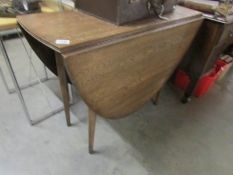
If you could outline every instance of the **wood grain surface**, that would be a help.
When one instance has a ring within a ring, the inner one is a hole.
[[[71,79],[79,91],[84,100],[94,112],[104,117],[113,119],[127,116],[129,114],[139,109],[159,91],[174,70],[184,54],[189,47],[201,24],[201,20],[198,20],[183,24],[181,23],[170,27],[157,29],[139,34],[117,42],[109,43],[80,52],[76,52],[72,54],[64,55],[66,68]]]
[[[170,20],[163,20],[152,18],[125,25],[120,27],[77,11],[45,14],[35,14],[17,17],[18,22],[29,42],[44,63],[49,63],[49,68],[56,73],[55,53],[63,59],[70,79],[75,85],[84,100],[88,105],[92,111],[107,118],[116,118],[123,117],[137,110],[142,106],[159,91],[177,65],[192,41],[202,21],[202,16],[199,12],[178,6],[174,12],[166,16]],[[70,40],[70,44],[66,45],[59,45],[54,42],[58,39]],[[66,81],[59,82],[65,87]],[[46,58],[46,53],[50,55]],[[64,104],[65,108],[68,105]]]
[[[151,28],[159,28],[162,26],[169,25],[172,23],[176,23],[185,20],[191,19],[202,15],[198,12],[183,7],[177,6],[176,11],[165,16],[170,19],[167,21],[154,18],[142,20],[134,23],[125,25],[120,27],[110,23],[101,20],[91,16],[78,11],[63,12],[57,13],[35,14],[18,16],[17,19],[19,25],[33,37],[54,50],[61,53],[68,52],[72,49],[74,50],[81,49],[86,46],[87,48],[91,45],[99,43],[99,42],[120,37],[125,37],[129,35],[133,35],[140,32],[145,31]],[[54,42],[58,39],[63,39],[70,40],[70,45],[59,45]]]

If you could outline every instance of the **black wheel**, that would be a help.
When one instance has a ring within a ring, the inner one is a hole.
[[[191,98],[189,97],[184,96],[181,100],[182,103],[185,104],[190,102],[191,100]]]

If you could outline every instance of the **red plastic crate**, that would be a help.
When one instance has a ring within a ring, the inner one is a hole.
[[[206,94],[212,87],[221,74],[224,69],[229,65],[229,62],[225,62],[227,61],[220,59],[218,60],[217,60],[213,69],[209,72],[200,78],[194,91],[194,95],[197,97],[200,97]],[[177,70],[175,80],[175,82],[174,82],[177,87],[185,91],[188,87],[191,81],[189,76],[185,71],[181,70]]]
[[[210,72],[203,76],[202,77],[199,81],[194,92],[194,94],[196,97],[200,97],[206,94],[213,86],[220,75],[224,68],[227,64],[224,60],[217,60],[215,66]]]

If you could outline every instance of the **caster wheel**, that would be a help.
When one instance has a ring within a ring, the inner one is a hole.
[[[191,100],[191,98],[189,97],[183,97],[181,100],[182,103],[185,104],[190,102]]]

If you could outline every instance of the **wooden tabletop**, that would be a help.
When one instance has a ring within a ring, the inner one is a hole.
[[[150,28],[154,28],[168,25],[170,24],[188,20],[192,18],[195,20],[197,16],[202,16],[199,12],[182,7],[178,6],[177,5],[177,9],[172,13],[166,15],[169,19],[169,21],[152,18],[154,19],[148,19],[133,23],[122,26],[118,26],[104,21],[78,11],[66,12],[53,13],[47,14],[35,14],[19,16],[17,18],[18,23],[22,27],[32,36],[49,47],[58,52],[67,52],[73,49],[82,48],[88,46],[86,45],[95,44],[101,41],[105,41],[114,38],[127,36],[130,34],[134,34]],[[55,44],[56,40],[69,40],[71,44],[63,45]]]

